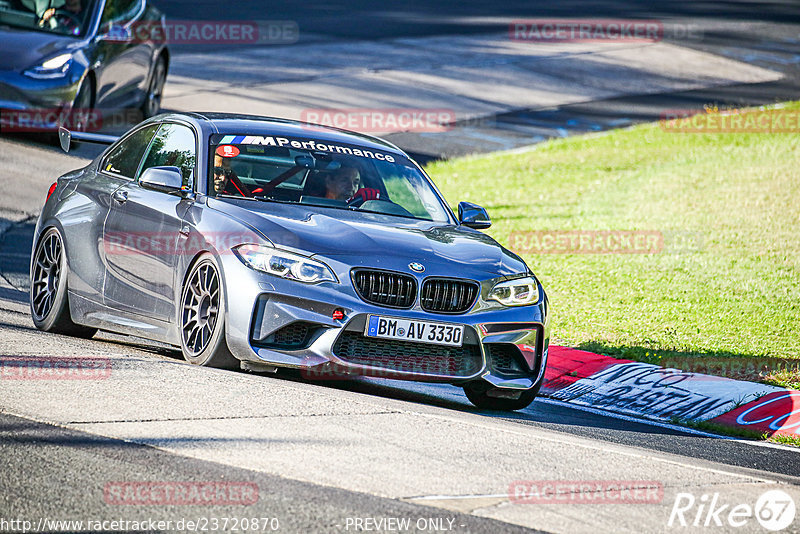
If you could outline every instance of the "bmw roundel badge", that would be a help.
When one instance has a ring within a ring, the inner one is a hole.
[[[421,263],[415,262],[409,263],[409,267],[412,271],[420,273],[424,272],[425,268]]]

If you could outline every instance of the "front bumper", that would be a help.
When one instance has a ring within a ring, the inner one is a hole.
[[[49,119],[50,116],[57,117],[62,113],[70,111],[82,80],[81,73],[69,71],[64,78],[50,79],[32,79],[19,72],[0,71],[0,124],[3,132],[16,132],[35,131],[57,127],[58,121]]]
[[[231,253],[222,258],[227,300],[226,335],[230,351],[250,368],[286,367],[300,369],[303,376],[312,379],[346,379],[353,376],[368,376],[419,381],[463,384],[483,381],[487,387],[521,391],[540,387],[546,365],[549,339],[546,297],[542,289],[539,304],[514,308],[482,303],[482,297],[493,282],[487,284],[472,311],[456,315],[425,312],[417,305],[410,309],[399,310],[370,304],[358,298],[348,278],[341,283],[303,284],[260,273],[246,267]],[[414,342],[384,340],[363,336],[367,318],[370,314],[435,322],[465,325],[464,342],[461,349]],[[337,309],[345,315],[341,320],[332,319]]]

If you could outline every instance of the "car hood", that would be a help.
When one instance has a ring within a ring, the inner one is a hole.
[[[0,48],[3,52],[0,56],[0,71],[21,71],[37,64],[62,51],[67,51],[79,46],[80,41],[72,37],[65,36],[32,30],[28,30],[5,27],[0,27]]]
[[[250,201],[221,200],[209,199],[209,207],[224,211],[263,233],[277,246],[312,256],[332,259],[342,264],[407,271],[410,262],[419,262],[426,267],[425,275],[454,276],[469,276],[477,278],[504,276],[527,272],[527,267],[519,257],[505,249],[492,238],[469,228],[362,212],[275,203],[254,203]]]

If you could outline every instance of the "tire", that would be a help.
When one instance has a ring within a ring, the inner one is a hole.
[[[51,227],[42,234],[35,249],[33,267],[31,271],[29,298],[32,319],[37,329],[49,332],[87,338],[91,337],[96,333],[96,329],[79,325],[73,322],[69,310],[67,285],[68,269],[63,239],[60,233],[55,227]]]
[[[468,384],[463,388],[468,399],[478,408],[485,409],[503,411],[512,411],[524,409],[530,405],[535,399],[539,391],[539,387],[535,387],[522,392],[519,398],[516,399],[492,397],[487,394],[492,388],[482,384]]]
[[[179,309],[179,322],[182,354],[187,361],[196,365],[226,369],[240,369],[239,360],[234,357],[228,348],[225,336],[225,295],[219,269],[213,257],[207,253],[201,256],[192,267],[182,289]]]
[[[161,100],[163,93],[163,89],[166,82],[167,71],[166,62],[163,57],[159,57],[156,61],[145,98],[140,108],[144,119],[147,119],[159,113],[161,105]]]

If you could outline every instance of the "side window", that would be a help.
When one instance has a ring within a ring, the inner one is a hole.
[[[132,179],[136,176],[136,172],[143,155],[159,125],[151,125],[141,129],[130,136],[112,150],[103,162],[102,170],[108,172]]]
[[[428,219],[432,216],[423,205],[420,199],[420,191],[414,191],[412,182],[407,178],[395,175],[391,175],[383,177],[384,185],[390,200],[406,209],[417,217]]]
[[[141,0],[107,0],[101,18],[101,27],[107,27],[113,24],[125,24],[131,21],[140,9]]]
[[[158,166],[176,166],[180,168],[183,175],[183,186],[193,186],[193,175],[196,159],[196,143],[193,131],[189,128],[182,125],[169,123],[162,125],[150,146],[140,173],[148,168]]]

